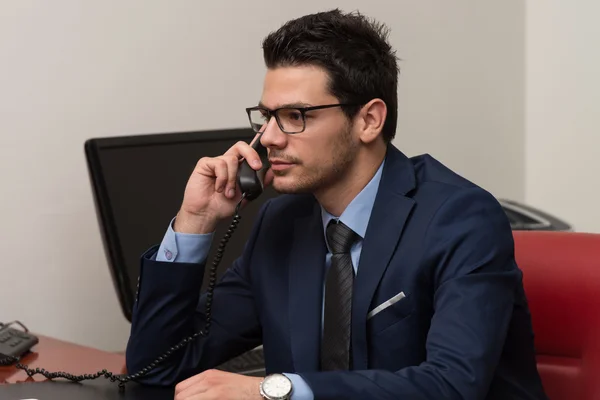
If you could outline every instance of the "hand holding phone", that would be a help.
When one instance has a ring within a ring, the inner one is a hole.
[[[173,229],[177,232],[201,234],[213,232],[219,221],[233,215],[240,200],[245,192],[244,201],[253,200],[262,193],[265,183],[266,173],[270,167],[267,150],[260,142],[259,134],[251,145],[244,142],[239,142],[234,145],[223,155],[216,157],[205,157],[199,160],[186,185],[182,205],[177,215]],[[260,159],[260,166],[255,164]]]

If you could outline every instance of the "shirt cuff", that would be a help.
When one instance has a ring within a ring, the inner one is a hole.
[[[214,233],[204,234],[190,234],[175,232],[172,227],[175,220],[173,217],[156,255],[156,261],[169,262],[192,263],[196,263],[200,264],[205,263],[211,246]]]
[[[292,383],[292,388],[291,400],[314,400],[314,395],[311,389],[303,378],[296,374],[283,373],[284,375],[290,379]]]

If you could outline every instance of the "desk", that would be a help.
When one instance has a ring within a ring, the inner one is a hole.
[[[174,388],[165,388],[145,387],[132,382],[128,383],[124,392],[118,391],[118,384],[102,378],[77,384],[60,379],[49,381],[39,374],[30,379],[24,371],[17,369],[13,366],[0,367],[0,398],[21,399],[37,398],[51,400],[77,399],[98,400],[116,399],[121,400],[172,400],[174,396]],[[125,357],[121,354],[107,352],[43,336],[38,335],[39,343],[33,347],[32,352],[22,358],[21,363],[27,365],[31,368],[43,368],[51,372],[63,371],[75,374],[91,374],[103,369],[107,370],[116,374],[125,373]]]
[[[121,354],[107,352],[39,335],[35,335],[39,337],[39,343],[32,348],[32,352],[22,358],[21,363],[32,368],[43,368],[50,372],[65,371],[76,375],[83,374],[93,374],[100,370],[105,369],[116,374],[125,373],[125,357]],[[47,380],[41,375],[36,375],[30,379],[24,371],[15,368],[14,365],[0,367],[0,384],[30,381],[42,381]]]

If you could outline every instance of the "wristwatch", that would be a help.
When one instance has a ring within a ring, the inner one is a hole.
[[[275,373],[267,376],[263,379],[260,385],[260,393],[263,398],[267,400],[289,400],[291,396],[292,390],[292,383],[290,379],[284,375]]]

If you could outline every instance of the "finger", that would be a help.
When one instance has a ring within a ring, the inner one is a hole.
[[[193,385],[198,383],[202,381],[204,379],[203,374],[204,373],[200,373],[178,383],[175,387],[175,394],[179,393]]]
[[[215,177],[215,191],[221,193],[225,189],[228,179],[227,164],[224,159],[218,158],[210,158],[205,161],[205,164],[208,169],[212,171],[212,173]]]
[[[265,130],[267,126],[267,124],[265,124],[261,129],[259,133],[256,134],[250,143],[251,145],[255,143],[258,139],[259,141],[261,137]]]
[[[187,380],[182,382],[175,387],[175,395],[174,400],[189,400],[192,396],[204,393],[211,387],[206,384],[203,374],[198,374]]]
[[[224,378],[229,378],[228,375],[234,375],[218,370],[207,370],[183,382],[176,386],[175,396],[175,400],[207,399],[220,398],[215,396],[219,388],[222,388],[222,383]]]
[[[227,171],[228,175],[225,192],[226,197],[231,199],[236,197],[237,176],[237,172],[239,167],[239,162],[237,157],[233,156],[222,156],[227,165]]]
[[[195,385],[189,387],[183,391],[175,394],[174,400],[184,400],[201,399],[205,399],[209,398],[207,395],[211,388],[210,386],[202,383]]]
[[[242,158],[248,161],[249,165],[256,170],[261,169],[262,163],[258,154],[247,142],[239,141],[230,148],[224,155],[228,155],[235,156],[239,159]]]

